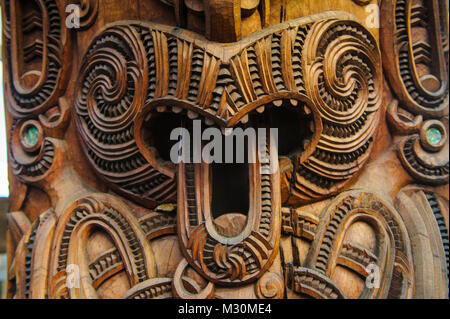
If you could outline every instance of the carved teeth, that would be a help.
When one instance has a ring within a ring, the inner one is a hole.
[[[191,119],[196,119],[198,116],[198,114],[190,110],[187,112],[187,115],[190,120]]]
[[[305,139],[303,142],[303,149],[306,150],[309,146],[311,142],[309,139]]]
[[[231,128],[226,128],[222,127],[221,129],[222,133],[224,136],[228,136],[232,133],[233,129]]]
[[[297,106],[298,105],[298,101],[294,99],[291,99],[290,102],[292,105],[293,106]]]
[[[305,106],[304,107],[304,111],[306,115],[312,114],[311,113],[311,111],[309,107]]]
[[[247,115],[245,116],[241,119],[241,123],[245,124],[248,123],[249,120],[249,116]]]
[[[172,111],[175,113],[180,113],[183,109],[180,107],[174,106],[173,108],[172,106]]]
[[[263,106],[262,106],[258,108],[257,111],[259,113],[263,113],[265,111],[265,107]]]
[[[156,107],[157,112],[165,112],[167,110],[166,106],[160,106]]]
[[[273,101],[273,103],[275,106],[280,107],[283,103],[283,101],[281,100],[277,100]]]
[[[205,124],[209,126],[212,126],[214,123],[214,121],[209,118],[206,118],[205,120]]]

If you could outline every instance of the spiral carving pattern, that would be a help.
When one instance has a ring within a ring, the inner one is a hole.
[[[310,97],[320,113],[323,129],[316,148],[313,153],[305,162],[300,164],[296,172],[290,177],[294,182],[293,194],[301,201],[306,201],[320,198],[335,192],[343,187],[358,171],[368,158],[378,120],[378,110],[381,104],[381,97],[382,87],[380,54],[375,40],[372,35],[355,21],[329,20],[316,23],[312,26],[305,39],[305,46],[302,56],[302,64],[306,93]]]
[[[87,147],[87,154],[91,162],[100,174],[108,181],[127,194],[151,201],[159,201],[163,195],[153,194],[152,190],[164,183],[170,188],[170,181],[168,177],[153,169],[140,152],[135,142],[134,129],[134,121],[144,105],[148,83],[148,70],[146,56],[146,52],[137,29],[130,26],[120,26],[109,29],[96,38],[87,53],[80,71],[80,80],[75,103],[79,128],[83,139]]]

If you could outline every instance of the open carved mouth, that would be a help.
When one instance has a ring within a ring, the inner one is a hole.
[[[250,280],[269,260],[279,233],[281,200],[278,158],[283,157],[295,164],[309,146],[314,134],[314,118],[310,109],[301,102],[286,100],[270,103],[250,113],[234,127],[230,130],[221,129],[204,120],[193,123],[198,117],[184,111],[170,112],[168,108],[155,108],[147,117],[149,132],[145,137],[148,146],[159,161],[175,167],[174,163],[169,164],[171,149],[183,146],[177,155],[181,155],[187,150],[188,158],[181,156],[182,160],[176,167],[178,178],[178,227],[187,248],[189,256],[196,265],[213,278],[226,282],[236,280]],[[189,143],[181,144],[179,140],[170,140],[170,132],[181,127],[188,131]],[[195,132],[194,125],[201,128],[200,132]],[[201,141],[195,140],[202,137]]]
[[[190,162],[196,162],[195,157],[201,158],[201,169],[205,175],[202,181],[202,189],[208,190],[203,204],[211,216],[217,232],[223,237],[233,237],[238,235],[244,230],[250,211],[254,209],[257,202],[254,198],[262,195],[255,194],[252,186],[259,177],[253,175],[254,165],[261,171],[261,164],[255,161],[256,157],[261,156],[258,152],[263,152],[261,143],[267,142],[270,133],[276,133],[276,143],[270,151],[275,152],[277,158],[281,157],[289,160],[292,166],[310,144],[314,133],[314,120],[310,109],[306,106],[300,106],[292,101],[282,101],[276,102],[277,107],[272,103],[248,114],[241,122],[229,131],[229,137],[222,128],[220,136],[208,136],[211,140],[192,141],[202,137],[206,130],[219,127],[212,126],[210,121],[202,119],[198,137],[193,131],[193,122],[198,118],[190,112],[170,112],[170,108],[158,108],[148,117],[146,126],[151,128],[144,138],[148,147],[157,159],[164,165],[175,166],[170,152],[180,142],[170,138],[171,132],[181,127],[185,128],[189,133],[190,140],[189,149]],[[266,134],[262,142],[258,130],[264,130]],[[191,203],[198,198],[188,198]],[[231,138],[231,149],[227,142]],[[256,147],[251,144],[256,142]],[[254,136],[254,142],[250,141]],[[199,147],[195,149],[197,142]],[[197,153],[204,155],[199,157]],[[270,165],[278,165],[277,162]]]

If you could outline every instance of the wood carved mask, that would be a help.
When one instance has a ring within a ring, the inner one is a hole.
[[[9,297],[28,298],[448,298],[448,179],[448,2],[433,0],[341,0],[337,1],[281,0],[2,0],[4,78],[10,172],[11,212],[8,217]],[[267,170],[268,163],[219,164],[206,162],[173,164],[168,153],[176,142],[170,139],[171,130],[182,127],[192,133],[196,120],[206,129],[278,128],[278,144],[269,139],[246,145],[248,157],[269,153],[276,170]]]

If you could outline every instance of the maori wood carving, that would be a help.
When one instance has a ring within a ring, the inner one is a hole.
[[[448,298],[448,181],[448,12],[445,2],[434,0],[342,0],[331,2],[282,0],[150,0],[142,1],[2,0],[4,79],[10,173],[11,211],[8,215],[8,298],[118,298],[147,299],[174,298]],[[189,153],[177,164],[169,156],[177,141],[170,139],[172,130],[180,128],[194,136],[198,123],[203,136],[215,128],[221,137],[234,130],[278,128],[278,139],[258,134],[255,143],[243,143],[245,163],[215,163],[206,141],[200,141],[199,150]],[[380,5],[379,29],[368,24],[368,5]],[[78,6],[78,27],[71,27],[69,7]],[[260,153],[270,157],[269,163],[261,159]]]
[[[396,134],[405,136],[398,146],[398,155],[404,166],[414,178],[422,182],[436,184],[444,184],[449,182],[448,142],[446,144],[448,125],[448,67],[448,9],[444,2],[434,1],[383,1],[383,12],[393,14],[393,19],[385,21],[381,36],[385,55],[385,70],[396,98],[391,101],[388,112],[389,119]],[[427,136],[431,131],[443,137],[435,143],[430,143]]]

